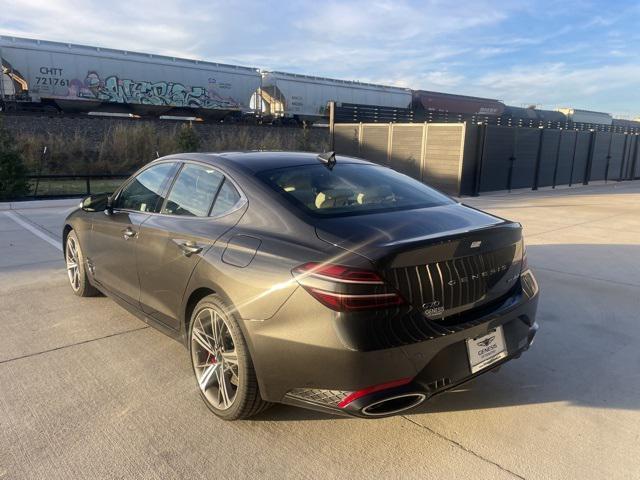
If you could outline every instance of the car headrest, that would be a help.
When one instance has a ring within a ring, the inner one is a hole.
[[[348,205],[350,200],[354,198],[354,192],[349,189],[333,189],[321,191],[317,194],[315,200],[315,204],[316,208],[328,208],[344,206]]]

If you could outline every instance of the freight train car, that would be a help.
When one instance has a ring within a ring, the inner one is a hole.
[[[612,116],[607,113],[570,108],[560,108],[559,111],[566,115],[569,121],[575,123],[587,124],[612,125]]]
[[[565,114],[559,111],[539,109],[534,107],[517,107],[506,105],[501,118],[501,124],[506,125],[539,126],[559,125],[566,124],[568,120]]]
[[[50,111],[69,113],[90,111],[111,114],[128,114],[183,117],[197,116],[217,120],[252,119],[262,115],[263,120],[297,124],[326,119],[328,102],[335,101],[337,106],[335,119],[339,122],[458,122],[465,121],[554,128],[586,128],[610,126],[631,131],[640,128],[638,122],[613,120],[610,114],[569,108],[554,111],[508,106],[494,99],[403,88],[288,73],[262,71],[252,68],[111,49],[20,38],[0,36],[0,110],[7,108],[39,112]]]
[[[517,123],[525,123],[538,120],[538,116],[536,110],[532,108],[519,107],[507,105],[504,110],[502,116],[502,124]]]
[[[103,48],[11,37],[0,36],[0,55],[2,70],[0,94],[5,105],[19,108],[26,105],[53,108],[67,112],[93,111],[161,115],[195,115],[217,118],[232,116],[248,111],[251,95],[260,87],[260,74],[257,69],[238,66]]]
[[[273,118],[292,119],[298,121],[313,121],[321,119],[327,116],[327,106],[329,102],[385,107],[406,108],[410,106],[412,95],[410,89],[350,81],[279,72],[264,72],[262,76],[262,85],[254,97],[254,102],[259,103],[264,116]]]
[[[554,110],[535,109],[538,117],[538,120],[543,123],[555,123],[560,124],[567,121],[566,115],[561,112]]]
[[[9,74],[4,72],[5,71],[0,71],[0,98],[14,96],[16,92],[13,79]]]
[[[612,121],[612,125],[618,127],[630,129],[631,128],[636,129],[640,129],[640,118],[635,120],[622,119],[618,119],[614,118]]]
[[[415,90],[413,93],[413,108],[416,114],[443,113],[447,113],[458,114],[464,116],[501,116],[506,106],[498,100],[486,98],[452,94],[421,90]]]

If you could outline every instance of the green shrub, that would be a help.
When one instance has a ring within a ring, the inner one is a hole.
[[[27,170],[16,147],[14,138],[10,134],[4,127],[0,117],[0,199],[5,200],[23,196],[27,194],[29,190],[29,185],[26,177]]]
[[[136,125],[122,123],[109,129],[98,146],[98,159],[93,172],[122,174],[131,172],[154,159],[159,155],[163,155],[171,152],[163,152],[157,129],[148,123]]]
[[[200,137],[193,127],[194,126],[190,123],[186,124],[183,124],[180,128],[177,135],[177,148],[182,152],[195,152],[199,150],[200,146]]]

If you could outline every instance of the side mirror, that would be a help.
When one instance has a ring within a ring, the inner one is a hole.
[[[91,195],[83,199],[81,206],[82,210],[89,212],[107,211],[111,211],[111,197],[107,194],[99,194],[95,195]]]
[[[112,195],[108,195],[107,198],[107,204],[105,210],[104,208],[104,213],[107,215],[111,215],[113,212],[113,197]]]

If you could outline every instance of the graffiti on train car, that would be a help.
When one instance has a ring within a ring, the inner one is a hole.
[[[239,103],[233,99],[221,97],[214,90],[199,86],[188,87],[180,83],[163,81],[153,82],[119,78],[115,75],[108,76],[103,81],[95,71],[89,71],[84,81],[72,80],[69,89],[69,96],[75,96],[86,99],[93,99],[113,103],[153,105],[164,106],[204,108],[239,108]]]

